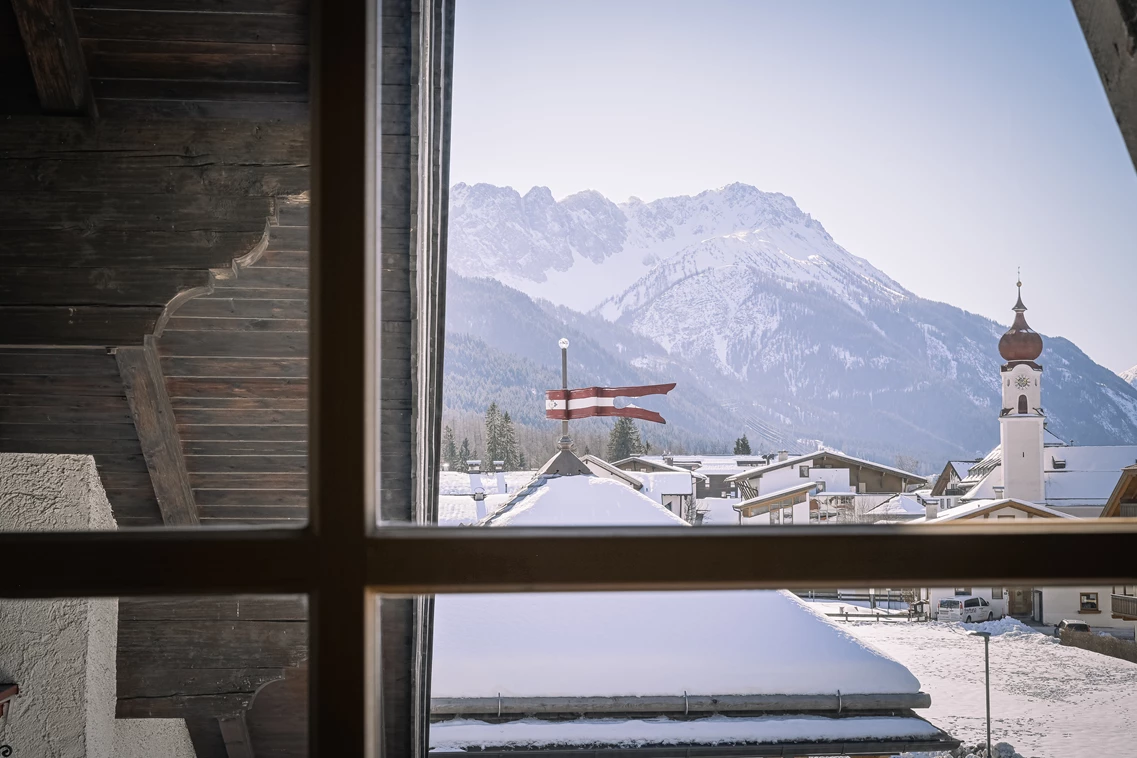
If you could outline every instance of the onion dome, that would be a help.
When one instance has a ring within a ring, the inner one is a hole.
[[[1043,341],[1040,335],[1029,327],[1024,314],[1027,309],[1021,300],[1021,281],[1016,283],[1019,290],[1018,299],[1013,309],[1016,314],[1012,327],[999,340],[999,351],[1004,360],[1009,362],[1024,361],[1036,361],[1043,351]]]

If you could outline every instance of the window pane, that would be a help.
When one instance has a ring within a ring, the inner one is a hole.
[[[1021,755],[1097,755],[1103,750],[1124,754],[1126,734],[1102,734],[1092,726],[1105,716],[1122,724],[1137,712],[1132,690],[1132,629],[1073,627],[1059,635],[1049,624],[1008,616],[1000,603],[993,621],[980,623],[928,619],[916,590],[849,590],[445,595],[435,597],[429,744],[434,751],[589,750],[675,746],[715,751],[744,745],[791,748],[795,742],[814,746],[794,754],[889,755],[950,750],[956,742],[972,748],[985,740],[984,640],[976,632],[989,633],[992,742],[1007,742]],[[845,745],[837,751],[817,746],[835,741]]]
[[[134,11],[95,12],[106,24],[76,14],[77,47],[103,51],[87,62],[96,117],[40,108],[29,70],[31,107],[11,110],[7,95],[0,130],[0,282],[0,453],[89,456],[117,527],[303,525],[307,511],[308,196],[309,168],[307,2],[280,8],[272,29],[250,27],[249,33],[270,47],[250,58],[230,33],[231,14],[206,10],[194,15],[194,43],[169,18],[120,43]],[[176,49],[180,57],[154,67],[154,51]],[[12,16],[14,61],[27,60]],[[24,81],[6,69],[1,76],[19,91]],[[126,45],[111,63],[105,45]],[[17,475],[0,467],[0,480]]]
[[[651,3],[541,5],[462,2],[455,32],[453,143],[449,202],[439,524],[467,524],[489,517],[540,472],[582,471],[631,485],[689,524],[788,525],[998,519],[1015,515],[991,504],[1007,497],[1042,507],[1018,510],[1022,518],[1097,517],[1125,468],[1137,462],[1137,390],[1117,374],[1133,361],[1116,348],[1128,334],[1105,339],[1100,325],[1125,323],[1125,294],[1075,288],[1045,265],[1027,268],[1017,289],[1012,266],[1046,249],[1061,257],[1059,241],[1037,230],[980,254],[969,241],[1035,226],[1039,206],[1095,218],[1095,260],[1126,282],[1137,276],[1128,248],[1130,217],[1114,199],[1135,200],[1132,170],[1074,15],[1053,10],[1024,36],[1014,10],[977,14],[975,7],[883,9],[861,4],[833,15],[791,4],[655,8]],[[1045,168],[1009,150],[981,159],[995,143],[1017,144],[1025,132],[1058,155],[1087,155],[1078,173],[1103,196],[1091,203],[1058,178],[1071,166]],[[943,49],[970,50],[963,67],[913,48],[911,28],[933,28]],[[1016,200],[996,214],[963,212],[956,206],[975,189]],[[1034,112],[1071,112],[1074,102],[1087,119],[1064,130]],[[767,44],[751,45],[743,29],[777,30]],[[1020,193],[1026,176],[1048,190],[1029,202]],[[1029,325],[1070,335],[1075,344],[1042,336]],[[579,62],[577,41],[588,32],[591,56]],[[907,80],[939,83],[935,99]],[[977,287],[974,272],[1005,272]],[[684,92],[698,92],[696,105],[678,107]],[[1099,314],[1093,318],[1064,306],[1072,301]],[[1006,120],[992,125],[988,113],[1006,108]],[[1043,371],[1076,365],[1060,380]],[[783,499],[794,500],[790,514],[776,510]],[[843,23],[858,34],[836,35]]]
[[[52,755],[61,758],[126,758],[160,756],[175,758],[226,758],[233,755],[307,756],[307,694],[308,658],[307,603],[304,596],[201,596],[197,597],[81,598],[0,601],[0,708],[5,709],[0,738],[12,756]]]

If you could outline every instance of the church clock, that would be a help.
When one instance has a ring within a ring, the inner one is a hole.
[[[1015,383],[1016,387],[1020,389],[1026,389],[1031,385],[1031,381],[1029,377],[1025,376],[1020,376],[1016,378]]]

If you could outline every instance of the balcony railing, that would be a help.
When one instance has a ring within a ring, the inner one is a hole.
[[[1112,594],[1111,597],[1111,609],[1113,614],[1133,618],[1137,618],[1137,597],[1133,596]]]

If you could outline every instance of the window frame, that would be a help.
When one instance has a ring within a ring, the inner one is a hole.
[[[386,343],[374,325],[378,293],[375,254],[383,229],[375,176],[383,160],[376,66],[381,15],[419,23],[419,17],[453,13],[453,0],[422,0],[416,7],[391,0],[315,1],[312,7],[312,214],[310,523],[305,528],[207,532],[173,528],[119,532],[1,534],[0,547],[9,565],[37,567],[0,584],[0,597],[138,596],[159,594],[308,593],[311,639],[310,755],[381,756],[377,600],[379,596],[472,592],[759,589],[886,584],[894,586],[1130,584],[1137,581],[1129,551],[1137,532],[1137,519],[1110,519],[1106,522],[956,523],[933,527],[840,525],[825,530],[804,524],[769,530],[725,526],[678,530],[640,528],[436,529],[376,524],[376,466],[385,428],[378,423],[379,389],[373,369],[379,358],[411,359],[410,347]],[[420,439],[420,471],[437,461],[437,450]],[[1037,562],[1037,555],[1088,554],[1090,560]],[[417,311],[438,313],[438,302],[418,302]],[[334,264],[320,253],[335,250]]]
[[[1079,591],[1079,613],[1101,613],[1099,598],[1099,592],[1093,591]],[[1087,602],[1086,598],[1092,598],[1093,599]],[[1093,607],[1088,607],[1091,603]]]

